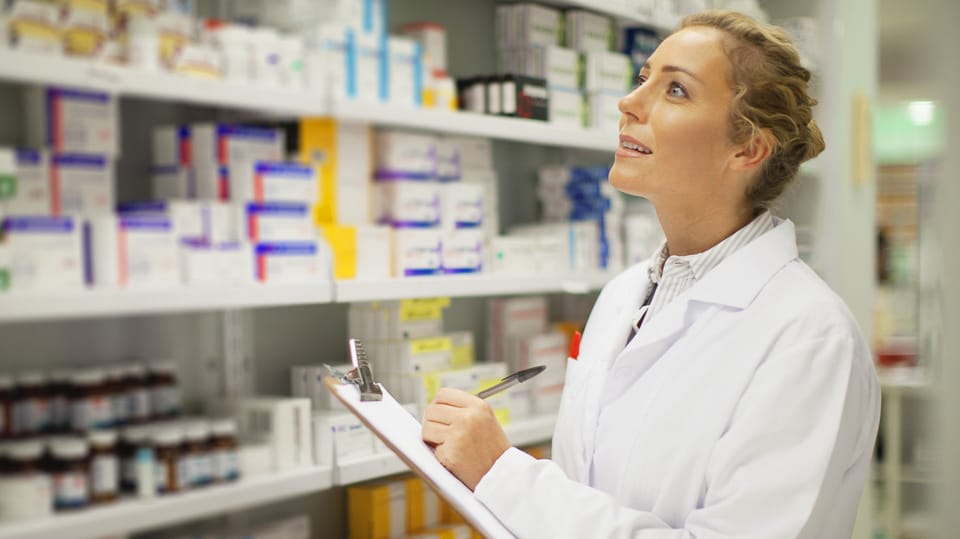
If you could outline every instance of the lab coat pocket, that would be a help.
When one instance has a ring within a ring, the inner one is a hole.
[[[583,392],[589,369],[589,363],[584,362],[573,358],[568,358],[566,368],[563,393],[561,401],[561,414],[569,401],[573,401],[578,402],[582,400]]]

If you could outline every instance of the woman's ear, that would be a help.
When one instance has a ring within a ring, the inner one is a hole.
[[[733,158],[733,165],[736,170],[755,170],[760,167],[773,151],[773,139],[769,129],[758,129],[748,142],[738,148]]]

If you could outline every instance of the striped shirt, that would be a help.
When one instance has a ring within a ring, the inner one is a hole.
[[[678,296],[688,289],[730,255],[775,227],[772,215],[765,211],[748,224],[710,249],[700,253],[684,256],[670,256],[666,241],[659,250],[653,255],[649,269],[649,280],[657,287],[642,322],[648,321]]]

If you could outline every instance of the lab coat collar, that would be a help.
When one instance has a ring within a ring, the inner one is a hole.
[[[689,290],[688,301],[697,301],[744,309],[749,305],[772,277],[785,265],[798,257],[795,232],[795,227],[792,221],[775,218],[776,227],[733,253],[709,272]]]

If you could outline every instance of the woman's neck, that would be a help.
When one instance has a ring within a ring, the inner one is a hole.
[[[754,211],[747,208],[738,208],[734,210],[727,208],[718,208],[694,210],[686,208],[676,210],[657,208],[657,214],[667,240],[668,249],[671,256],[684,256],[704,252],[718,244],[751,222],[756,215]]]

